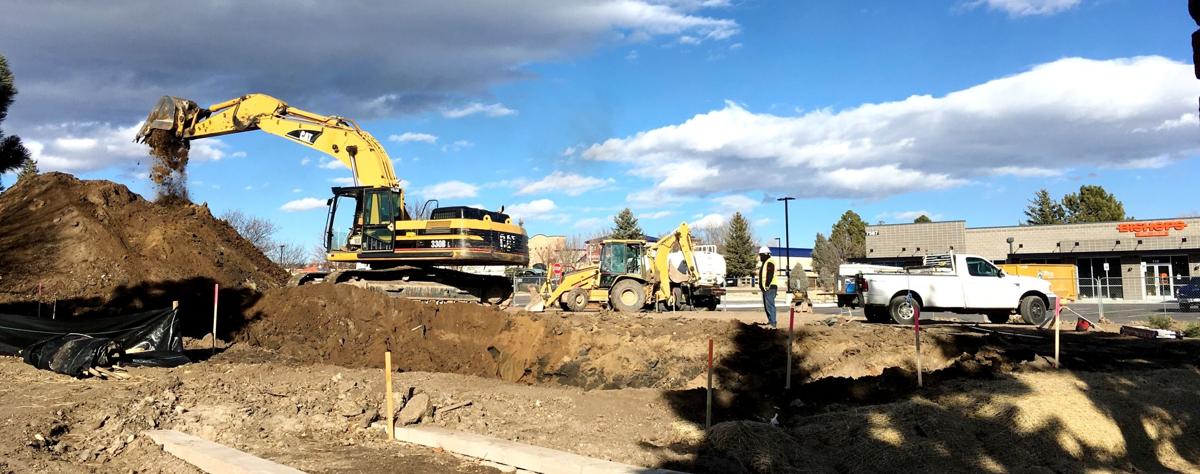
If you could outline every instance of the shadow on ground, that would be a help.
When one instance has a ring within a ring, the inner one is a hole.
[[[1064,333],[1062,339],[1064,371],[1051,368],[1052,334],[1030,328],[1004,329],[1027,337],[967,331],[961,326],[926,327],[940,337],[923,336],[925,350],[952,360],[949,366],[924,374],[924,388],[918,388],[912,364],[886,368],[878,375],[855,378],[830,377],[814,379],[802,371],[812,343],[794,342],[793,388],[784,390],[786,332],[740,324],[731,349],[722,351],[714,372],[713,427],[699,440],[683,440],[668,446],[642,445],[648,449],[664,449],[687,455],[687,461],[670,463],[659,467],[694,472],[891,472],[1038,471],[1077,472],[1091,469],[1158,472],[1196,469],[1200,464],[1200,406],[1193,402],[1200,393],[1200,373],[1195,364],[1200,345],[1197,341],[1141,340],[1101,333]],[[670,391],[663,396],[677,415],[703,430],[706,398],[705,389]]]
[[[48,318],[81,318],[127,314],[153,309],[169,308],[176,300],[179,304],[179,310],[184,336],[200,338],[211,332],[213,315],[213,295],[215,279],[197,277],[188,279],[116,287],[107,298],[96,297],[63,299],[51,302],[39,301],[31,297],[27,300],[0,304],[0,313],[23,315]],[[243,287],[235,288],[221,288],[219,292],[218,325],[218,338],[229,340],[254,318],[247,312],[261,296],[259,292]]]

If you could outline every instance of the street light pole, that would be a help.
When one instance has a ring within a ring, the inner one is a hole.
[[[796,199],[794,197],[786,196],[776,199],[779,201],[783,201],[785,208],[785,246],[786,250],[785,259],[785,275],[787,278],[788,283],[790,286],[790,272],[791,268],[790,263],[790,227],[789,218],[788,201]],[[793,290],[789,286],[789,291]]]
[[[775,237],[774,240],[776,240],[777,248],[782,246],[781,238],[780,237]]]
[[[279,260],[279,265],[282,266],[284,265],[283,258],[285,245],[281,243],[280,247]]]

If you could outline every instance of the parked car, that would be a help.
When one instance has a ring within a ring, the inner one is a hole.
[[[982,256],[950,254],[926,256],[922,266],[910,267],[886,267],[871,269],[861,269],[855,283],[856,289],[861,296],[865,315],[870,322],[893,322],[912,325],[915,315],[922,310],[984,314],[991,321],[997,323],[1007,322],[1016,311],[1026,323],[1039,325],[1051,318],[1058,297],[1050,290],[1050,282],[1036,278],[1008,275]]]
[[[1190,277],[1186,283],[1178,289],[1178,298],[1179,306],[1181,311],[1187,312],[1194,308],[1200,309],[1200,277]]]

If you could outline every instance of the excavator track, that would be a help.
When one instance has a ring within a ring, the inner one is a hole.
[[[322,282],[332,282],[336,284],[344,284],[381,291],[390,296],[430,302],[469,302],[503,307],[511,304],[513,293],[512,281],[504,276],[481,275],[434,267],[398,266],[384,269],[366,269],[338,271],[327,273],[315,272],[301,277],[296,283],[300,285]]]

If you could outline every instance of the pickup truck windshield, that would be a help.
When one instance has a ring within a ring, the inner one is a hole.
[[[999,269],[994,266],[989,262],[983,259],[968,257],[966,260],[968,271],[970,276],[992,277],[997,277],[999,274]]]

